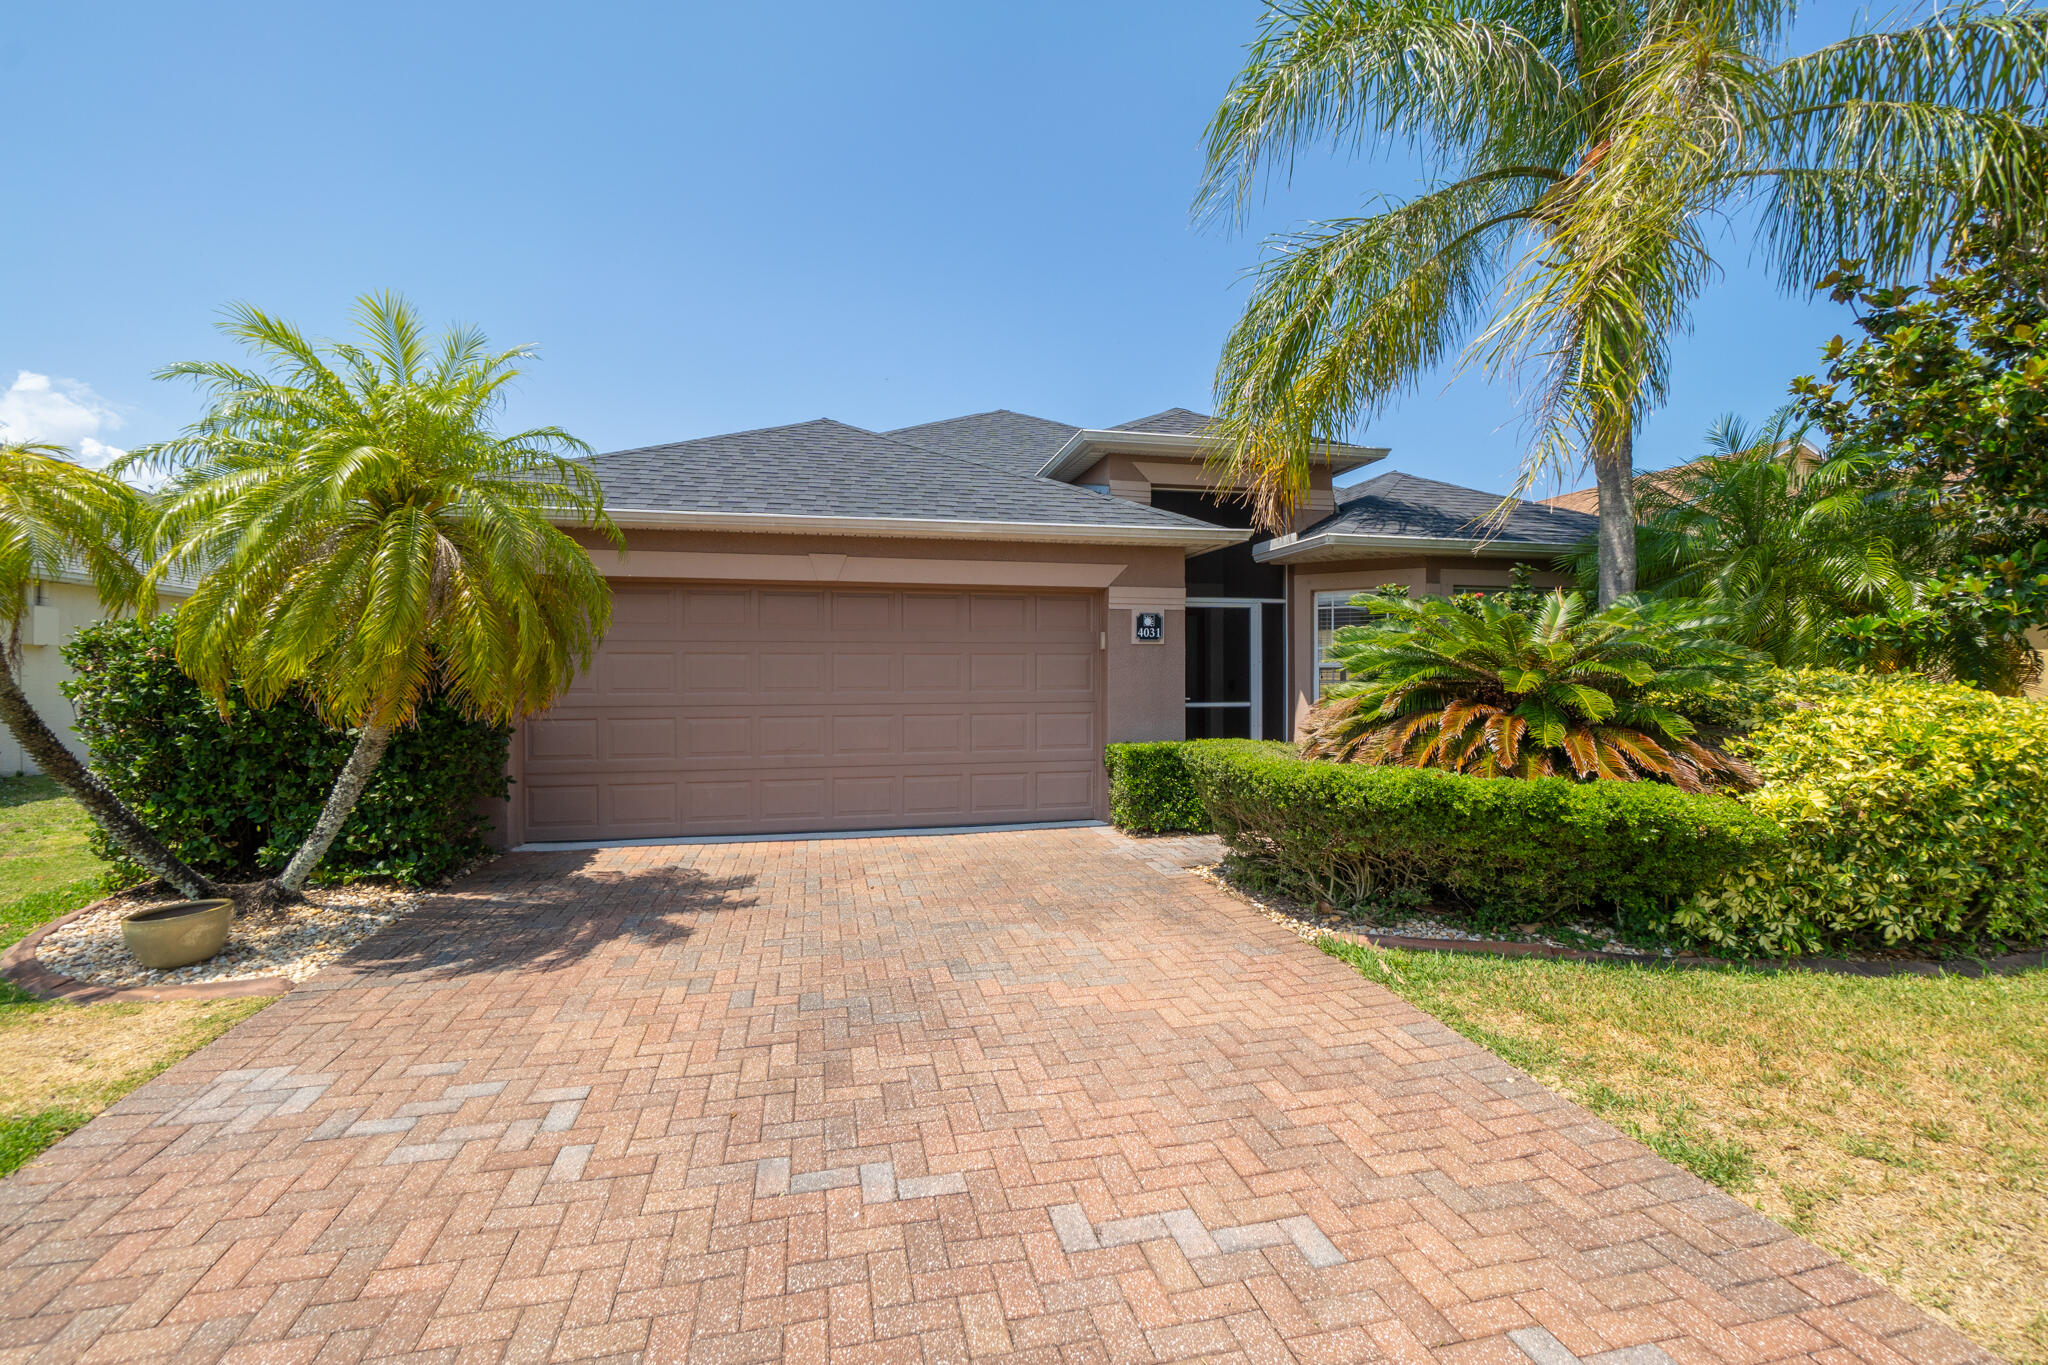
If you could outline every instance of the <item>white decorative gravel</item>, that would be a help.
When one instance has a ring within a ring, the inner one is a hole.
[[[295,983],[305,980],[357,944],[417,908],[423,894],[400,886],[360,884],[310,890],[308,904],[234,924],[224,950],[209,960],[174,970],[145,969],[130,956],[122,938],[122,920],[135,911],[176,898],[161,894],[126,894],[112,899],[50,932],[36,947],[36,958],[48,969],[87,983],[117,987],[168,987],[282,976]]]

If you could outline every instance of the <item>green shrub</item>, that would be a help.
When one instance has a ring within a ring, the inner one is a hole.
[[[233,696],[223,715],[178,668],[172,656],[172,614],[146,621],[107,621],[81,628],[63,648],[76,677],[64,686],[77,711],[77,728],[93,752],[92,767],[179,856],[214,877],[238,881],[281,868],[312,825],[353,742],[352,733],[324,725],[309,707],[290,699],[260,710]],[[473,810],[479,799],[505,797],[509,729],[466,719],[444,698],[424,706],[417,725],[400,730],[321,868],[321,881],[385,875],[414,885],[432,881],[485,853],[487,822]],[[111,860],[124,861],[95,829],[95,850]]]
[[[1111,743],[1104,751],[1110,786],[1110,809],[1112,822],[1127,833],[1154,834],[1177,832],[1207,833],[1211,827],[1182,756],[1189,742]]]
[[[1471,777],[1428,770],[1308,761],[1263,746],[1215,742],[1184,748],[1184,759],[1217,832],[1286,894],[1347,906],[1410,903],[1428,896],[1453,897],[1484,909],[1536,919],[1597,908],[1636,918],[1666,910],[1736,868],[1769,856],[1780,838],[1772,822],[1727,796],[1684,793],[1662,783]]]
[[[2048,933],[2048,706],[1906,675],[1791,674],[1786,677],[1776,714],[1738,742],[1766,782],[1743,803],[1785,830],[1786,851],[1775,859],[1732,874],[1671,917],[1676,926],[1710,943],[1773,953],[1807,952],[1852,942],[1900,943],[1949,939],[2037,940]]]

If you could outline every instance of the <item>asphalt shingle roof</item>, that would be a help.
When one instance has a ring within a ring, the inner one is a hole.
[[[1120,424],[1110,429],[1120,431],[1157,433],[1179,435],[1199,435],[1204,433],[1214,420],[1212,416],[1178,407]]]
[[[1336,490],[1340,501],[1337,512],[1299,533],[1298,540],[1331,533],[1430,539],[1468,539],[1482,536],[1510,541],[1569,546],[1597,529],[1596,516],[1528,501],[1516,501],[1503,526],[1483,525],[1501,503],[1498,495],[1400,472],[1391,472]]]
[[[1079,428],[1059,422],[1007,410],[992,411],[897,429],[882,434],[941,453],[969,459],[1025,474],[1035,475]]]
[[[947,520],[1170,530],[1213,527],[1176,514],[934,450],[827,419],[602,454],[593,458],[610,509],[620,517],[633,510]]]

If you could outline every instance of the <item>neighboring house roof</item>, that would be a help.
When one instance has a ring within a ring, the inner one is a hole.
[[[1672,493],[1685,473],[1705,463],[1707,459],[1698,459],[1657,471],[1636,475],[1637,494],[1650,488]],[[1596,515],[1598,511],[1598,487],[1586,487],[1539,500],[1544,505]],[[1802,442],[1797,473],[1802,477],[1825,460],[1825,453],[1809,442]]]
[[[607,511],[619,525],[925,536],[993,535],[1014,539],[1173,544],[1199,550],[1240,542],[1246,534],[1175,514],[828,420],[820,420],[597,455],[593,462],[605,491]]]
[[[1393,551],[1428,552],[1464,551],[1493,555],[1556,554],[1596,530],[1597,517],[1549,505],[1513,500],[1504,519],[1494,520],[1503,500],[1497,495],[1400,472],[1390,472],[1337,491],[1340,503],[1335,513],[1304,530],[1255,546],[1254,557],[1267,562],[1299,562]]]
[[[1033,476],[1080,428],[1039,417],[1001,409],[897,429],[881,434],[946,454],[996,465]]]

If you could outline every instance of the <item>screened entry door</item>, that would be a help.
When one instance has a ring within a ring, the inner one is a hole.
[[[1284,669],[1285,651],[1284,602],[1255,599],[1189,599],[1186,620],[1186,735],[1190,738],[1282,738],[1286,737]]]

